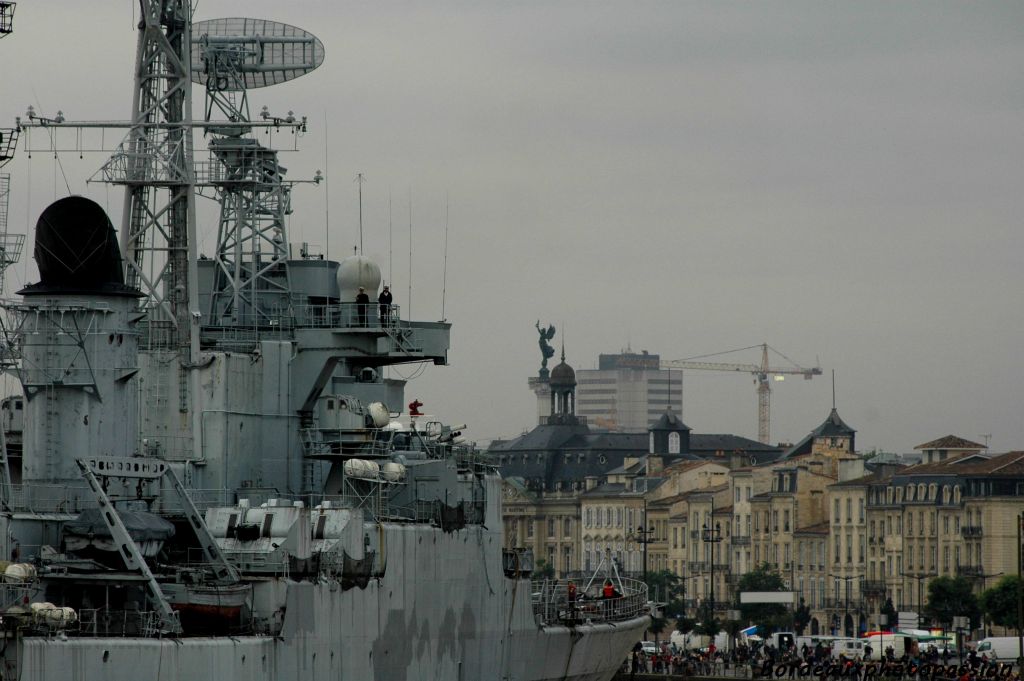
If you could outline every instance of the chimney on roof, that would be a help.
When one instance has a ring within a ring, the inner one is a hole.
[[[866,473],[863,459],[858,457],[854,459],[842,459],[838,461],[838,481],[843,482],[863,477]]]

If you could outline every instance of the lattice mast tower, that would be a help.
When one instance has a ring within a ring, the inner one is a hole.
[[[195,217],[195,179],[192,155],[191,41],[191,8],[189,0],[139,0],[141,15],[137,48],[131,127],[126,139],[103,168],[106,179],[126,186],[120,240],[125,262],[125,282],[146,294],[151,331],[162,328],[170,332],[171,341],[185,363],[198,361],[199,333]]]
[[[10,174],[0,172],[0,295],[3,295],[6,269],[18,261],[24,244],[25,235],[8,233],[8,214],[10,194]],[[0,499],[5,505],[11,497],[11,480],[4,429],[0,427]],[[0,132],[0,169],[12,160],[16,149],[19,133],[18,129],[2,128]],[[13,32],[13,19],[16,3],[0,0],[0,38],[5,37]],[[15,359],[9,348],[0,352],[0,365],[5,369],[15,365]]]
[[[18,261],[24,245],[25,236],[21,234],[8,234],[8,214],[10,194],[10,174],[0,172],[0,295],[3,294],[6,269]],[[16,128],[0,128],[0,169],[13,159],[17,144],[20,130]],[[5,37],[13,32],[13,17],[16,3],[0,0],[0,38]],[[1,363],[7,358],[0,358]]]

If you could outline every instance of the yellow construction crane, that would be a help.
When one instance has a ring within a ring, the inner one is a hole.
[[[740,372],[753,374],[758,400],[758,441],[769,445],[770,437],[770,377],[775,380],[783,380],[786,375],[802,375],[805,380],[810,380],[813,376],[822,374],[821,367],[805,368],[798,365],[778,351],[764,343],[754,346],[678,360],[661,360],[660,369],[689,369]],[[761,365],[750,363],[732,363],[703,361],[708,358],[760,348],[762,352]],[[787,367],[769,367],[768,352],[769,348],[792,365]]]

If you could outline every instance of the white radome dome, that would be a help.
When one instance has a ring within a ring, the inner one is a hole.
[[[381,283],[381,274],[380,267],[371,259],[362,255],[353,255],[340,262],[337,273],[337,280],[339,291],[339,298],[341,302],[351,302],[355,300],[359,286],[363,287],[371,298],[375,299]]]

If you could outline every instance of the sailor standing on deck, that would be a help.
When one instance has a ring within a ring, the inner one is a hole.
[[[357,314],[357,325],[364,328],[367,324],[367,311],[369,303],[369,297],[366,292],[364,287],[359,287],[355,302],[356,302]]]
[[[606,618],[610,618],[612,614],[612,602],[618,595],[610,579],[606,579],[602,589],[602,598],[604,601],[604,613]]]
[[[387,327],[390,316],[390,311],[393,298],[388,286],[386,284],[378,297],[379,309],[380,323],[382,327]]]
[[[575,621],[575,612],[577,597],[577,588],[574,582],[570,580],[567,585],[567,594],[568,618],[571,622]]]

